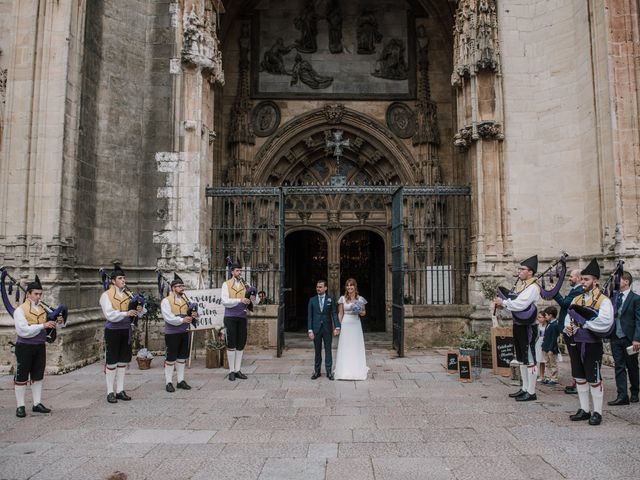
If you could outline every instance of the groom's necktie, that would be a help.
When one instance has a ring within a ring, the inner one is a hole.
[[[324,296],[322,296],[319,298],[320,302],[320,308],[321,312],[323,310],[324,300]]]

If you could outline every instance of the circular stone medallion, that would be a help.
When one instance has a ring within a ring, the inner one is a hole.
[[[253,109],[252,116],[252,124],[255,135],[261,137],[265,137],[273,134],[279,125],[281,117],[280,110],[276,103],[272,101],[262,101]]]
[[[399,102],[394,102],[387,108],[386,117],[387,127],[397,136],[401,138],[409,138],[413,136],[415,132],[415,116],[413,111],[406,104]]]

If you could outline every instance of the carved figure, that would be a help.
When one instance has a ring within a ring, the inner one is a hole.
[[[290,84],[292,86],[298,83],[298,80],[310,87],[314,89],[323,89],[329,87],[332,83],[334,77],[322,76],[316,72],[308,61],[303,59],[301,55],[297,53],[292,73],[292,78]]]
[[[282,37],[278,37],[272,47],[264,53],[262,62],[261,62],[259,70],[278,75],[291,75],[291,73],[286,70],[283,58],[283,56],[289,53],[293,48],[293,46],[285,46]]]
[[[404,42],[396,37],[387,42],[378,60],[376,70],[371,74],[377,77],[395,80],[406,80],[408,77],[408,68],[405,59],[405,49]]]
[[[316,37],[318,32],[317,27],[318,16],[315,11],[315,5],[313,0],[308,0],[304,9],[301,13],[300,16],[294,19],[294,25],[301,33],[301,38],[296,41],[296,47],[299,52],[308,53],[313,53],[317,51],[317,42]]]
[[[342,25],[343,19],[341,10],[339,0],[332,0],[327,4],[326,17],[328,23],[329,35],[329,49],[332,54],[342,53],[343,49],[342,40]]]
[[[383,37],[382,33],[378,31],[378,24],[373,11],[366,6],[358,19],[357,28],[357,54],[370,54],[375,53],[375,44],[380,43]]]

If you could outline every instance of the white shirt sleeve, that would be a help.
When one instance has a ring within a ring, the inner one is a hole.
[[[175,326],[180,326],[183,322],[183,318],[175,315],[172,313],[170,304],[168,298],[164,298],[161,303],[161,312],[164,319],[168,324]]]
[[[598,316],[591,320],[585,322],[584,327],[595,332],[602,333],[606,333],[611,327],[614,321],[613,312],[613,307],[612,303],[608,297],[605,297],[602,302],[599,309]]]
[[[22,308],[17,308],[14,312],[14,319],[16,331],[18,336],[25,338],[31,338],[37,335],[45,328],[43,324],[29,325]]]
[[[221,302],[224,307],[231,308],[237,306],[242,301],[239,299],[233,299],[229,298],[229,292],[228,287],[226,282],[222,285],[221,292]]]
[[[526,310],[530,305],[537,302],[540,298],[540,290],[536,284],[530,285],[517,296],[517,298],[512,300],[508,299],[503,302],[503,305],[506,310],[513,312],[517,312]]]
[[[106,291],[100,296],[100,305],[102,309],[104,317],[110,322],[115,323],[122,321],[128,317],[127,312],[122,312],[114,309]]]
[[[359,296],[358,301],[362,303],[364,305],[365,305],[368,303],[364,297],[360,296]]]
[[[340,296],[340,297],[337,303],[339,304],[343,304],[345,303],[345,299],[344,296]]]

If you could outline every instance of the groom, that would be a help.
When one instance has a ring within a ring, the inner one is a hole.
[[[336,304],[333,298],[327,295],[327,284],[326,280],[319,280],[316,285],[317,296],[312,297],[309,301],[308,306],[308,335],[310,339],[314,341],[315,353],[315,361],[314,372],[311,378],[316,380],[320,375],[322,357],[321,350],[324,342],[325,354],[325,365],[327,376],[329,380],[334,380],[332,369],[332,329],[335,336],[339,335],[340,329],[340,323],[337,315]]]

